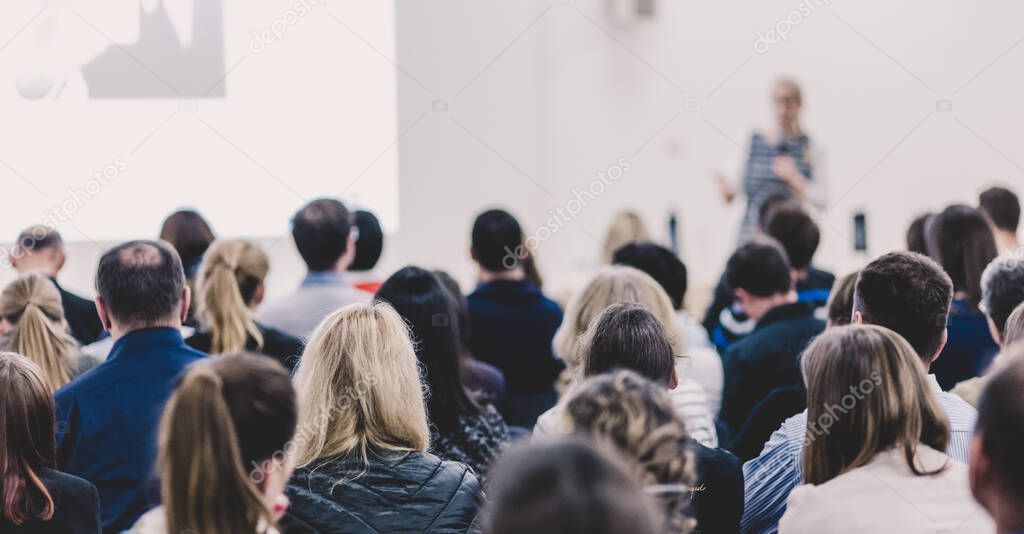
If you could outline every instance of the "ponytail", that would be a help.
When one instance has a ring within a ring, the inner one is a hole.
[[[166,408],[160,430],[160,450],[158,463],[162,477],[162,499],[165,507],[167,532],[187,532],[229,534],[254,534],[261,526],[273,524],[273,517],[246,468],[232,415],[224,396],[222,379],[209,366],[195,366],[185,376]]]
[[[74,342],[62,327],[63,313],[59,292],[49,279],[37,274],[32,274],[17,279],[5,288],[1,298],[0,313],[13,324],[7,349],[26,356],[39,366],[50,390],[55,391],[70,381],[73,367],[71,348]]]
[[[249,305],[256,287],[265,277],[268,270],[268,264],[265,254],[248,241],[217,241],[207,252],[201,270],[199,289],[200,293],[199,314],[204,327],[210,330],[212,337],[210,352],[215,355],[245,350],[249,337],[254,339],[258,347],[263,347],[263,337],[253,318]]]

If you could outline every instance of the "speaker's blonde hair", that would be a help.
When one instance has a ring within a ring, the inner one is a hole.
[[[268,256],[255,244],[242,240],[219,240],[214,242],[206,252],[197,278],[197,290],[198,294],[197,311],[199,319],[204,328],[209,329],[212,335],[210,354],[220,354],[245,350],[249,336],[254,339],[259,348],[263,345],[262,335],[254,320],[250,303],[257,286],[263,283],[269,270]]]
[[[75,363],[73,353],[74,341],[67,333],[63,324],[64,316],[60,294],[53,282],[43,275],[32,273],[18,278],[9,284],[0,295],[0,313],[13,327],[9,334],[9,344],[6,349],[26,356],[40,367],[51,393],[70,381]]]
[[[574,296],[567,306],[562,323],[553,339],[555,353],[574,369],[580,362],[583,336],[591,325],[609,306],[619,303],[635,303],[647,309],[662,325],[676,355],[682,355],[685,345],[683,335],[676,321],[675,312],[670,299],[663,289],[652,277],[637,269],[625,266],[611,266],[600,269],[583,289]]]
[[[377,303],[372,305],[350,305],[335,312],[322,321],[312,335],[298,367],[294,380],[299,398],[299,420],[295,451],[297,464],[304,467],[319,459],[353,453],[368,461],[370,450],[407,451],[425,451],[430,443],[423,389],[417,360],[407,327],[398,313],[387,304]]]

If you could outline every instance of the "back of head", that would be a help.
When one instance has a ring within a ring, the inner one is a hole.
[[[933,215],[930,213],[925,213],[915,218],[908,227],[905,238],[907,251],[928,255],[928,248],[926,240],[925,231],[928,220]]]
[[[639,304],[619,303],[610,306],[595,320],[584,336],[581,351],[581,360],[584,376],[593,376],[617,369],[629,369],[666,387],[671,379],[675,357],[671,344],[659,320]]]
[[[50,389],[54,391],[70,381],[74,362],[71,361],[74,342],[67,333],[63,325],[64,315],[59,291],[50,279],[40,274],[27,274],[12,281],[0,294],[0,314],[12,327],[8,334],[8,349],[26,356],[37,364],[42,370]]]
[[[860,313],[864,322],[885,327],[896,332],[909,342],[922,360],[929,364],[942,347],[953,291],[953,285],[949,277],[937,263],[925,256],[910,252],[893,252],[881,256],[870,263],[860,272],[854,291],[854,311]]]
[[[480,214],[474,222],[471,234],[471,246],[474,259],[485,271],[500,272],[515,269],[526,256],[523,240],[523,234],[519,223],[510,213],[499,209],[492,209]]]
[[[180,210],[171,214],[164,221],[160,233],[159,238],[169,243],[176,250],[184,265],[194,269],[200,259],[215,239],[213,232],[207,221],[197,212],[193,210]]]
[[[346,207],[337,199],[322,198],[306,203],[292,218],[292,235],[296,246],[307,267],[310,272],[322,272],[334,269],[339,259],[346,253],[352,226],[352,216]]]
[[[607,230],[603,244],[602,263],[607,264],[612,263],[614,251],[630,243],[650,241],[651,235],[646,225],[640,215],[633,211],[625,210],[617,213],[613,218]]]
[[[982,192],[979,197],[979,208],[986,213],[996,228],[1004,231],[1013,232],[1017,231],[1020,219],[1021,207],[1017,195],[1008,189],[1001,187],[992,187]]]
[[[802,369],[807,386],[808,428],[804,449],[803,466],[804,480],[811,484],[821,484],[849,470],[865,465],[877,454],[896,447],[903,452],[908,465],[915,474],[925,474],[913,460],[920,443],[944,452],[950,433],[949,422],[931,390],[928,380],[915,352],[902,337],[888,329],[872,325],[851,325],[828,330],[810,344],[802,356]]]
[[[793,269],[802,270],[809,268],[820,241],[820,232],[818,226],[806,212],[799,205],[785,204],[771,211],[770,216],[764,226],[765,233],[779,242],[785,251]]]
[[[991,262],[985,269],[981,278],[981,297],[980,308],[992,321],[1001,337],[1004,332],[1007,320],[1014,309],[1024,301],[1024,261],[1014,256],[1007,255],[998,257]]]
[[[174,324],[179,320],[185,288],[185,277],[180,258],[174,250],[162,242],[140,240],[126,242],[106,252],[100,259],[96,277],[97,293],[111,320],[125,328],[136,329],[150,326]]]
[[[460,375],[460,361],[458,324],[454,317],[456,313],[454,300],[434,274],[418,267],[410,266],[397,271],[382,284],[376,295],[377,300],[390,304],[402,317],[410,327],[417,356],[424,369],[426,382],[430,392],[427,404],[430,419],[443,434],[457,429],[459,415],[479,413],[479,409],[463,386]]]
[[[1011,313],[1005,323],[1002,338],[1002,347],[1005,348],[1015,344],[1017,341],[1024,340],[1024,303],[1020,303]]]
[[[963,294],[967,301],[976,307],[981,299],[980,281],[983,270],[997,255],[996,244],[990,227],[984,216],[977,209],[961,205],[953,205],[948,207],[929,221],[926,238],[931,256],[939,262],[952,280],[956,291]]]
[[[429,444],[429,431],[417,359],[408,330],[400,315],[388,304],[352,305],[340,309],[324,319],[311,336],[293,380],[300,399],[300,427],[304,433],[297,441],[296,454],[299,466],[308,465],[318,459],[353,453],[365,459],[371,449],[399,451],[425,451]]]
[[[608,306],[618,303],[635,303],[647,309],[660,321],[676,354],[682,354],[685,344],[677,323],[671,302],[664,290],[654,279],[638,269],[624,266],[613,266],[600,269],[582,290],[575,294],[567,305],[563,321],[554,337],[553,343],[556,354],[572,366],[579,363],[582,337],[592,323]]]
[[[261,346],[263,341],[260,331],[252,317],[251,304],[269,271],[269,261],[267,255],[254,243],[242,240],[218,240],[209,249],[205,255],[200,269],[197,284],[197,314],[203,327],[212,333],[211,354],[244,351],[250,336]]]
[[[51,392],[38,366],[22,356],[14,353],[0,353],[0,423],[0,480],[2,484],[2,501],[0,505],[0,518],[14,525],[19,525],[31,519],[48,520],[54,515],[54,501],[49,492],[37,476],[40,468],[56,468],[54,442],[54,407]]]
[[[348,270],[355,271],[369,271],[377,265],[383,251],[384,235],[380,222],[372,212],[363,210],[358,210],[353,213],[354,224],[358,231],[358,236],[355,249],[355,256]]]
[[[742,289],[751,294],[760,297],[768,297],[779,294],[789,293],[793,286],[791,267],[785,252],[777,242],[768,238],[750,240],[739,246],[728,260],[725,271],[725,281],[733,290]]]
[[[256,532],[261,520],[273,524],[273,516],[262,496],[260,486],[268,475],[267,469],[285,469],[285,451],[295,432],[297,417],[296,395],[287,372],[276,362],[266,357],[252,354],[233,354],[194,363],[189,368],[166,406],[160,429],[159,466],[168,532],[219,532],[237,534]]]
[[[678,310],[682,309],[688,281],[686,268],[682,261],[670,250],[662,246],[649,242],[634,242],[625,245],[616,250],[612,258],[612,264],[634,267],[646,273],[657,281],[665,291],[671,300],[674,308]]]
[[[653,504],[635,480],[615,457],[601,453],[590,445],[578,440],[560,440],[536,445],[520,446],[509,451],[499,460],[490,479],[490,505],[487,515],[487,532],[494,534],[607,534],[626,532],[652,534],[662,531]]]
[[[854,300],[854,291],[857,280],[859,276],[859,271],[847,275],[835,282],[830,294],[827,305],[829,326],[840,326],[850,324],[852,319]]]
[[[10,257],[11,262],[18,272],[22,274],[33,271],[42,271],[49,275],[55,275],[62,265],[64,258],[64,245],[61,235],[55,228],[43,225],[36,225],[23,230],[18,236]]]
[[[1024,425],[1024,345],[1018,343],[1009,348],[1001,358],[1000,368],[990,378],[982,393],[979,404],[975,435],[980,442],[981,451],[985,458],[988,475],[994,477],[1000,494],[1010,503],[1017,503],[1011,507],[1019,514],[1024,500],[1024,479],[1020,475],[1024,470],[1024,456],[1020,455],[1024,447],[1024,433],[1020,432]],[[976,457],[972,456],[972,471],[979,467]]]
[[[687,524],[685,505],[688,500],[688,486],[694,479],[693,459],[688,447],[688,438],[684,424],[677,415],[664,385],[652,382],[631,371],[621,370],[588,379],[575,389],[565,405],[564,417],[575,431],[620,452],[629,462],[645,486],[675,487],[673,491],[660,492],[663,507],[672,526],[681,527]]]

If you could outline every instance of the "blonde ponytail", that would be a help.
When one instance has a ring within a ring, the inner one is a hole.
[[[162,500],[165,508],[167,532],[184,532],[228,534],[254,534],[263,525],[273,524],[273,519],[256,485],[246,470],[231,412],[224,398],[222,379],[208,366],[198,365],[189,371],[166,407],[160,430],[160,448],[158,464],[162,477]]]
[[[258,347],[262,348],[263,338],[253,318],[250,303],[257,286],[263,282],[269,270],[269,263],[266,255],[255,244],[241,240],[224,240],[214,242],[205,254],[198,279],[198,313],[201,324],[212,333],[211,354],[220,354],[245,350],[249,338],[253,337]]]
[[[0,293],[0,314],[12,324],[6,349],[26,356],[39,366],[52,393],[70,381],[74,365],[72,353],[73,341],[63,328],[63,312],[60,295],[55,285],[47,277],[37,274],[29,274],[14,280]]]

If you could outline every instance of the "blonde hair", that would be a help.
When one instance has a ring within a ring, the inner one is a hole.
[[[9,334],[7,350],[25,355],[39,366],[51,391],[55,391],[70,381],[75,366],[73,349],[75,342],[67,333],[63,324],[64,316],[60,294],[53,282],[43,275],[32,273],[18,278],[6,286],[0,296],[0,313],[13,327]]]
[[[299,435],[296,441],[295,453],[298,466],[306,466],[319,459],[356,452],[367,463],[371,449],[395,451],[425,451],[429,445],[429,435],[423,389],[416,356],[406,324],[392,307],[381,302],[370,305],[350,305],[335,312],[322,321],[313,333],[298,367],[294,380],[299,397]]]
[[[575,431],[583,433],[601,445],[614,448],[633,464],[636,476],[660,501],[675,532],[685,532],[693,523],[687,516],[691,485],[695,479],[694,462],[688,443],[689,438],[684,423],[674,409],[666,388],[629,370],[620,370],[589,378],[578,387],[566,403],[563,416]]]
[[[611,263],[615,251],[626,244],[639,241],[650,241],[650,233],[640,215],[633,211],[624,210],[617,213],[613,218],[606,233],[603,244],[602,263],[606,265]]]
[[[191,365],[167,405],[160,425],[158,467],[161,477],[162,499],[168,532],[188,532],[230,534],[253,534],[269,528],[275,520],[259,487],[267,475],[260,463],[285,457],[285,450],[294,433],[296,418],[295,396],[288,374],[278,363],[263,356],[242,353],[204,360]]]
[[[812,484],[821,484],[853,469],[866,465],[879,453],[896,448],[901,450],[910,469],[918,476],[937,474],[946,468],[928,472],[919,467],[915,459],[918,446],[923,444],[939,451],[945,451],[950,435],[950,425],[928,382],[925,369],[915,350],[899,335],[883,327],[872,325],[849,325],[827,330],[808,347],[802,357],[802,370],[807,387],[808,423],[802,465],[805,482]]]
[[[583,337],[590,326],[609,306],[619,303],[634,303],[646,308],[662,325],[676,355],[682,355],[685,344],[682,332],[676,322],[675,311],[669,298],[662,287],[649,275],[633,267],[621,266],[609,266],[601,269],[593,276],[586,286],[571,299],[567,306],[563,320],[554,337],[553,346],[556,354],[572,368],[579,365],[584,342]]]
[[[258,347],[263,346],[263,337],[253,318],[250,303],[257,288],[265,279],[269,270],[268,256],[255,244],[242,240],[220,240],[214,242],[206,252],[197,279],[198,302],[197,313],[203,327],[209,329],[212,335],[210,353],[217,354],[245,350],[249,336],[255,340]]]

